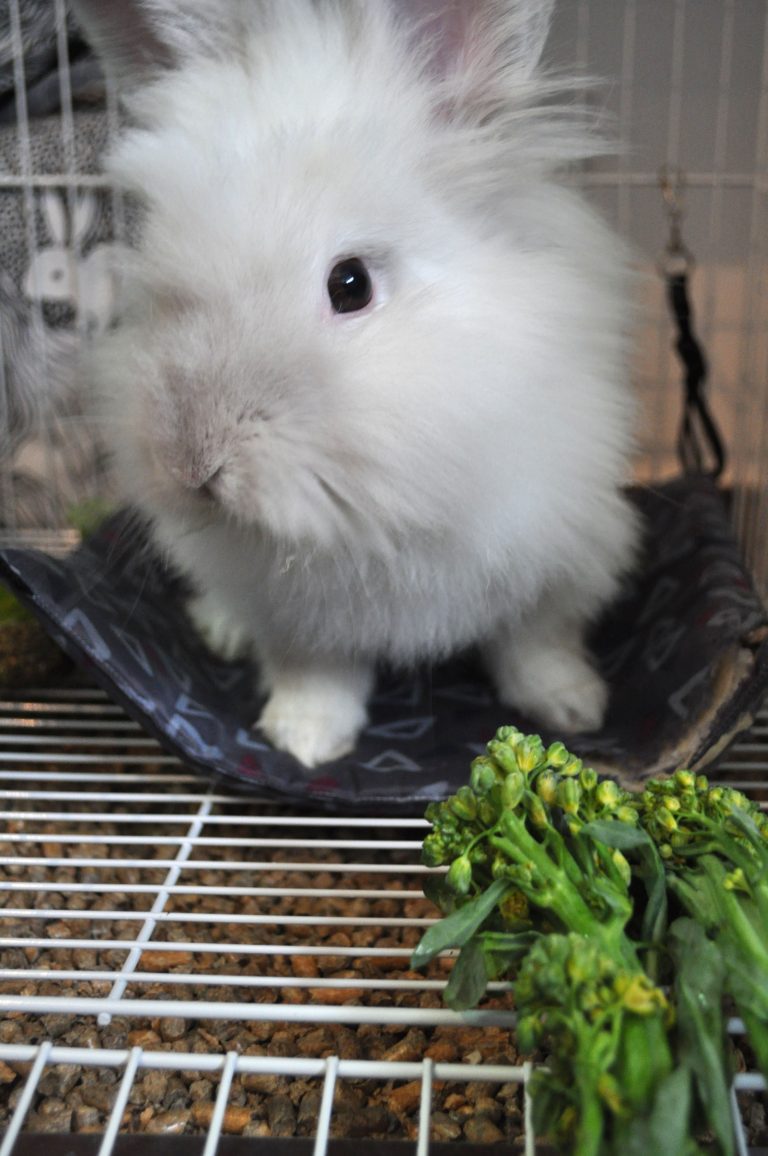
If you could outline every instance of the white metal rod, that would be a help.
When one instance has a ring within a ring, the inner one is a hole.
[[[70,825],[74,823],[102,822],[111,823],[139,822],[143,823],[184,825],[192,818],[191,814],[172,816],[162,813],[142,813],[137,815],[121,812],[84,812],[72,811],[56,812],[34,811],[0,811],[0,820],[20,822],[64,822]],[[272,816],[263,815],[211,815],[207,817],[205,825],[251,826],[320,827],[363,827],[369,831],[374,823],[379,828],[387,825],[386,820],[352,819],[336,816],[332,818],[326,817]],[[404,820],[389,820],[389,825],[397,825],[428,828],[426,820]],[[234,797],[230,800],[243,806],[256,806],[259,801],[250,796]],[[46,835],[48,841],[55,841],[53,835]]]
[[[736,1121],[740,1121],[740,1112],[736,1094],[736,1087],[732,1084],[730,1091],[731,1111],[732,1119],[734,1123],[734,1137],[738,1156],[749,1156],[747,1144],[743,1129],[736,1126]]]
[[[525,1145],[524,1156],[536,1156],[535,1149],[535,1136],[533,1122],[533,1105],[529,1089],[531,1076],[533,1071],[533,1066],[529,1061],[524,1063],[523,1068],[524,1122],[524,1129]]]
[[[226,1108],[233,1077],[237,1065],[238,1053],[231,1051],[226,1055],[214,1108],[202,1156],[214,1156],[221,1133]]]
[[[322,1095],[317,1124],[317,1132],[312,1156],[326,1156],[336,1083],[339,1070],[339,1057],[334,1055],[325,1059],[325,1075]]]
[[[166,984],[170,986],[189,984],[208,986],[257,988],[286,988],[321,990],[367,990],[439,991],[445,988],[447,980],[371,978],[300,977],[291,975],[248,975],[225,973],[180,973],[136,971],[130,978],[130,984]],[[112,982],[114,975],[112,971],[86,970],[30,969],[3,969],[1,973],[3,982],[43,981],[47,983],[70,982],[91,982],[104,984]],[[511,983],[491,980],[487,989],[497,993],[511,990]],[[354,958],[360,958],[359,951]]]
[[[189,828],[187,838],[179,847],[176,860],[167,872],[164,885],[158,893],[148,916],[138,933],[136,941],[122,965],[119,977],[115,979],[110,997],[113,1001],[121,999],[125,991],[128,977],[134,973],[141,957],[140,944],[149,941],[153,936],[156,925],[155,915],[164,909],[169,897],[170,889],[176,884],[181,866],[190,855],[195,837],[200,834],[206,819],[210,813],[211,802],[209,797],[201,802],[197,815]],[[103,1015],[99,1017],[100,1024],[105,1022]]]
[[[174,861],[169,859],[119,858],[111,859],[80,857],[52,856],[48,859],[39,856],[27,857],[0,856],[0,866],[22,865],[26,868],[33,866],[55,867],[60,866],[106,869],[131,868],[146,870],[159,870],[172,865]],[[394,889],[390,890],[335,889],[266,887],[248,887],[227,891],[204,883],[201,887],[208,893],[229,894],[289,895],[294,897],[324,894],[346,898],[364,896],[370,898],[407,898],[420,897],[423,893],[419,890]],[[245,860],[188,860],[182,871],[239,872],[255,872],[255,863]],[[104,890],[99,885],[83,884],[68,884],[67,889],[75,886],[89,890]],[[317,862],[313,864],[313,871],[322,872],[324,867],[323,862]],[[28,888],[46,887],[46,882],[24,885]],[[283,864],[276,860],[269,862],[271,870]],[[113,887],[118,890],[124,890],[124,884],[107,885],[103,888]],[[5,885],[12,891],[19,885],[11,881]],[[430,873],[444,873],[444,869],[427,868]],[[198,893],[201,888],[191,888],[191,893]],[[152,892],[158,888],[147,885]],[[306,846],[318,845],[306,842]],[[404,875],[409,869],[404,866]],[[54,881],[58,887],[60,881]]]
[[[135,748],[147,750],[160,750],[160,744],[155,739],[144,736],[131,737],[125,735],[112,737],[106,736],[87,736],[80,734],[75,740],[68,736],[63,736],[55,734],[1,734],[0,740],[1,745],[24,747],[35,746],[39,747],[66,744],[76,745],[80,748],[91,748],[120,746],[124,748]]]
[[[160,784],[196,784],[201,782],[201,777],[190,774],[147,773],[101,772],[84,772],[46,771],[35,769],[31,771],[0,770],[0,782],[8,781],[16,783],[20,780],[38,783],[48,782],[65,783],[103,783],[114,784],[118,781],[121,786],[135,783]]]
[[[20,727],[37,732],[54,732],[61,737],[62,741],[71,742],[71,737],[64,732],[73,731],[77,736],[90,731],[99,732],[104,731],[121,736],[116,741],[124,742],[123,735],[144,734],[138,723],[119,717],[93,719],[88,717],[71,719],[65,718],[38,717],[32,714],[15,713],[2,717],[3,726],[11,728]],[[12,740],[14,736],[8,736]]]
[[[737,1073],[734,1078],[733,1085],[736,1092],[765,1092],[768,1088],[768,1084],[763,1076],[757,1073],[747,1072]]]
[[[514,1026],[516,1016],[511,1012],[477,1010],[459,1013],[444,1009],[391,1008],[342,1005],[338,1006],[218,1002],[212,1001],[180,1000],[173,1003],[173,1015],[191,1019],[228,1019],[248,1021],[283,1021],[290,1022],[391,1024],[395,1019],[398,1024],[413,1025]],[[118,1015],[142,1017],[166,1016],[169,1011],[168,1001],[151,999],[117,999],[67,996],[66,1003],[68,1013],[76,1015]],[[27,997],[0,995],[0,1013],[25,1012],[40,1015],[62,1011],[62,1000],[55,997],[45,996]],[[343,988],[343,982],[339,981],[336,987]]]
[[[86,1067],[121,1068],[129,1061],[131,1049],[97,1049],[51,1046],[48,1040],[44,1045],[0,1045],[0,1059],[8,1063],[35,1061],[41,1050],[46,1049],[47,1062],[53,1065],[63,1064]],[[236,1074],[270,1074],[301,1078],[316,1078],[325,1074],[326,1059],[315,1058],[239,1055],[235,1066]],[[454,1081],[480,1080],[491,1083],[522,1082],[530,1065],[496,1065],[439,1062],[434,1064],[435,1080]],[[401,1080],[419,1079],[423,1073],[423,1062],[340,1059],[338,1071],[339,1078],[361,1080],[375,1078]],[[221,1072],[226,1058],[222,1053],[187,1053],[142,1050],[139,1066],[142,1070],[190,1070],[204,1072]]]
[[[412,953],[411,948],[346,946],[342,945],[268,944],[225,944],[221,942],[173,941],[150,941],[140,945],[141,951],[171,953],[177,952],[212,953],[220,955],[224,949],[229,955],[271,955],[325,957],[347,957],[356,959],[395,958],[409,959]],[[2,937],[0,941],[0,949],[16,948],[59,949],[94,949],[100,951],[128,950],[135,944],[133,940],[102,939]],[[19,976],[29,976],[28,969],[18,969]],[[4,968],[2,975],[6,977],[12,973]],[[51,974],[58,978],[63,973],[56,971]],[[440,954],[453,955],[454,951],[450,950]],[[84,974],[79,970],[76,974],[80,979]]]
[[[416,1156],[427,1156],[429,1149],[433,1083],[433,1061],[428,1057],[423,1060],[423,1070],[419,1112]]]
[[[47,1039],[29,1058],[34,1061],[26,1081],[24,1088],[13,1115],[0,1148],[0,1156],[10,1156],[23,1123],[34,1097],[42,1071],[48,1062],[52,1047],[51,1041]]]
[[[0,711],[19,712],[27,712],[35,714],[49,714],[53,715],[70,714],[75,714],[82,717],[94,715],[99,716],[113,716],[125,718],[125,713],[120,707],[112,703],[94,704],[77,700],[72,702],[58,698],[54,701],[49,702],[9,699],[0,699]]]
[[[112,1153],[136,1073],[141,1063],[142,1050],[139,1046],[131,1049],[125,1069],[103,1138],[102,1143],[99,1149],[98,1156],[108,1156]]]
[[[290,894],[285,889],[275,888],[260,889],[248,886],[184,885],[117,883],[64,883],[60,881],[38,882],[31,883],[24,881],[15,882],[1,881],[0,893],[43,892],[54,890],[60,894],[143,894],[152,895],[162,891],[167,897],[183,895],[251,896],[258,895],[267,896]],[[298,894],[316,897],[329,897],[338,894],[331,889],[310,889],[298,889]],[[277,867],[286,869],[280,861],[254,865],[254,870],[273,870]],[[349,869],[368,869],[367,865],[357,864]],[[72,917],[76,917],[79,912],[65,911]],[[350,897],[358,897],[359,893],[353,890]],[[313,864],[311,869],[318,870],[317,864]]]
[[[102,753],[72,753],[61,751],[56,754],[56,763],[65,764],[84,765],[97,764],[101,766],[113,765],[118,768],[124,765],[146,765],[148,760],[146,755],[118,755]],[[51,765],[51,753],[26,751],[21,755],[17,752],[0,751],[0,764],[23,759],[25,764],[41,763]],[[177,757],[154,754],[150,760],[152,765],[183,766]],[[23,774],[25,769],[20,769],[18,774]]]
[[[32,908],[20,909],[12,908],[14,918],[61,919],[65,917],[79,921],[94,920],[145,921],[151,914],[156,923],[210,923],[300,926],[357,927],[427,927],[438,920],[428,918],[413,918],[325,916],[321,919],[317,916],[295,915],[183,912],[152,912],[148,910],[85,910],[56,908],[42,909]],[[127,949],[134,945],[134,941],[127,941],[124,945]],[[156,943],[158,948],[166,946],[161,943]]]
[[[194,844],[199,847],[232,847],[301,846],[314,847],[318,845],[318,839],[322,837],[322,845],[327,847],[331,842],[322,835],[307,839],[288,839],[248,837],[239,837],[223,835],[201,835]],[[95,844],[101,846],[104,842],[104,837],[97,835],[83,835],[80,831],[73,835],[67,831],[15,831],[2,834],[2,843],[70,843]],[[146,846],[148,841],[147,835],[114,835],[110,834],[110,843]],[[184,842],[184,836],[165,833],[160,837],[160,845]],[[361,844],[355,839],[351,839],[349,844],[358,848]],[[397,830],[397,821],[393,821],[389,824],[392,829]],[[383,840],[377,840],[375,846],[384,846]],[[264,827],[271,825],[266,816]],[[386,828],[386,821],[382,820],[382,829]],[[421,846],[415,843],[411,846]]]

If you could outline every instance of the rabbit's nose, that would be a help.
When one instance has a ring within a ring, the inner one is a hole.
[[[181,466],[171,466],[168,470],[174,479],[185,488],[195,491],[203,497],[213,500],[217,500],[217,481],[221,476],[224,469],[220,466],[203,466],[192,461]]]

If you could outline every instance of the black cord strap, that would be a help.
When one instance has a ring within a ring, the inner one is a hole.
[[[685,392],[682,417],[678,437],[678,454],[684,470],[689,473],[706,473],[717,479],[725,467],[726,455],[720,432],[710,411],[705,394],[707,371],[706,359],[693,330],[693,320],[688,294],[688,270],[667,273],[668,300],[678,328],[676,349],[684,368],[684,382]],[[707,457],[715,463],[708,468],[704,465]]]

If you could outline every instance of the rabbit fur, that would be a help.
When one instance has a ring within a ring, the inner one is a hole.
[[[127,269],[122,325],[100,340],[92,367],[122,495],[148,518],[156,542],[197,591],[189,614],[211,646],[228,657],[247,652],[256,658],[266,702],[258,724],[271,742],[311,767],[349,752],[364,725],[376,664],[410,665],[479,644],[502,701],[559,733],[600,727],[607,690],[584,647],[584,629],[615,593],[633,554],[638,529],[620,488],[631,452],[632,399],[625,380],[630,307],[623,248],[576,192],[556,181],[562,164],[595,150],[595,140],[567,81],[554,81],[539,65],[553,5],[547,0],[207,0],[79,0],[80,17],[122,85],[132,124],[109,156],[108,172],[143,205],[142,239]],[[330,269],[354,256],[369,272],[374,299],[360,310],[334,313],[327,288]]]

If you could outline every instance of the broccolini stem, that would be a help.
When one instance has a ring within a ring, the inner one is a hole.
[[[596,917],[565,874],[557,875],[555,866],[542,846],[528,834],[523,824],[511,816],[507,816],[508,826],[510,818],[521,828],[517,841],[493,832],[489,838],[490,844],[505,855],[509,860],[523,868],[532,864],[539,871],[540,879],[529,884],[511,876],[514,883],[534,902],[552,911],[568,930],[585,935],[595,933]]]

